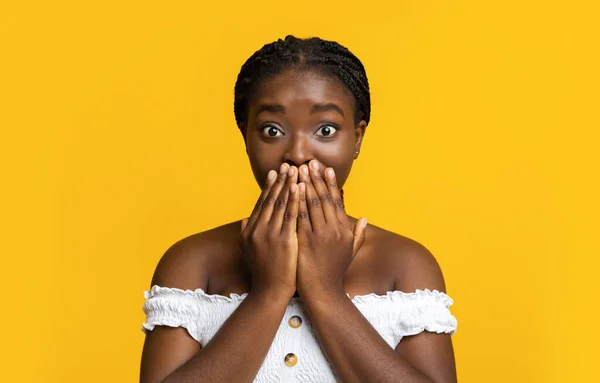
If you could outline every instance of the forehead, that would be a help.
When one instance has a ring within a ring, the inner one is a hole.
[[[299,70],[287,70],[264,81],[257,90],[250,105],[251,110],[254,105],[265,103],[271,104],[290,105],[295,103],[302,102],[313,104],[335,103],[343,109],[353,111],[355,105],[355,101],[354,97],[347,87],[334,75],[329,74],[316,71]]]

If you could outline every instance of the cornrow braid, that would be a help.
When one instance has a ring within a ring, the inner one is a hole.
[[[353,95],[356,101],[355,110],[355,123],[363,120],[368,124],[370,120],[371,106],[369,84],[364,67],[360,60],[346,48],[336,42],[316,38],[300,39],[288,34],[284,40],[280,39],[276,41],[265,45],[251,56],[242,66],[235,85],[234,94],[234,112],[237,125],[242,130],[247,122],[249,104],[262,83],[291,67],[297,67],[301,69],[311,69],[318,70],[336,77],[346,86]]]

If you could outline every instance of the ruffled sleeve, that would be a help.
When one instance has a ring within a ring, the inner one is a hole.
[[[444,293],[434,290],[427,290],[417,290],[411,294],[407,294],[403,297],[405,306],[404,310],[400,310],[397,323],[398,327],[404,336],[415,335],[424,331],[439,333],[455,334],[457,327],[457,320],[451,313],[449,308],[453,305],[453,301],[449,296]]]
[[[362,296],[356,296],[352,300],[356,306],[392,348],[395,348],[403,337],[419,334],[424,331],[452,334],[456,333],[457,321],[449,309],[453,301],[447,294],[438,291],[425,289],[407,293],[400,291],[391,291],[384,295],[369,294]]]
[[[143,306],[143,310],[146,315],[146,321],[143,325],[142,332],[152,331],[157,326],[181,327],[186,329],[190,336],[197,341],[204,347],[216,332],[220,326],[235,310],[247,294],[240,295],[232,294],[228,297],[224,296],[206,294],[202,289],[192,290],[185,290],[154,285],[150,291],[145,291],[144,295],[146,300]]]
[[[197,327],[196,324],[199,313],[199,309],[197,300],[193,294],[186,293],[184,290],[168,288],[163,288],[159,286],[153,286],[150,291],[145,291],[144,294],[146,301],[143,306],[143,310],[146,315],[146,321],[143,325],[143,332],[152,331],[157,326],[182,327],[186,329],[192,338],[198,341]]]

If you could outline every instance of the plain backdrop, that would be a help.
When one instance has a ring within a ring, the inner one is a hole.
[[[148,289],[155,265],[168,246],[185,236],[247,216],[258,194],[233,115],[233,86],[241,64],[262,45],[289,34],[338,40],[363,60],[372,88],[372,116],[361,154],[345,189],[349,213],[421,242],[433,252],[443,269],[459,326],[454,341],[460,382],[598,382],[597,347],[600,192],[599,126],[600,78],[598,6],[596,1],[487,1],[465,0],[338,1],[308,0],[300,2],[272,1],[175,2],[153,1],[7,1],[0,4],[0,110],[2,178],[1,346],[2,382],[136,382],[142,346],[143,290]]]

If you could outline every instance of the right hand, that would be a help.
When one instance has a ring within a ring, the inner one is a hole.
[[[297,185],[298,169],[287,164],[282,164],[278,175],[274,170],[270,171],[266,183],[250,217],[242,220],[240,240],[242,255],[249,267],[252,280],[251,287],[251,292],[260,294],[271,293],[289,298],[293,296],[296,290],[296,280],[298,245],[296,229],[299,200],[299,194]]]

